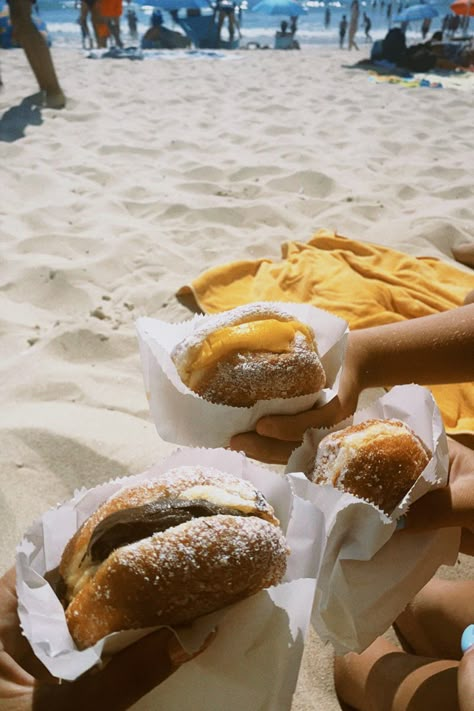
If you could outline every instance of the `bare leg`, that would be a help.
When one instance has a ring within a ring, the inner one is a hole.
[[[421,655],[445,659],[459,660],[461,656],[460,641],[463,631],[474,620],[474,580],[460,580],[452,581],[433,578],[417,595],[397,620],[396,627],[401,634],[403,641],[407,642],[411,651]]]
[[[89,12],[89,7],[85,2],[81,2],[81,9],[80,16],[79,20],[81,29],[83,47],[86,48],[91,49],[93,45],[92,40],[89,29],[87,20]]]
[[[340,699],[358,711],[448,711],[460,711],[457,696],[457,675],[458,663],[450,660],[438,660],[406,654],[397,647],[383,638],[378,638],[366,651],[359,655],[352,653],[335,659],[335,684]]]
[[[474,580],[448,581],[434,578],[422,589],[397,620],[396,627],[407,654],[383,638],[379,638],[362,655],[350,654],[336,659],[335,668],[336,689],[341,699],[360,711],[418,711],[459,710],[456,687],[458,661],[461,657],[460,641],[462,633],[474,618]]]
[[[224,18],[224,14],[221,10],[219,13],[218,19],[217,34],[218,45],[220,45],[221,39],[221,34]]]
[[[123,46],[120,35],[120,29],[119,18],[108,18],[108,27],[117,47],[122,48]]]
[[[91,8],[91,16],[94,33],[97,47],[100,48],[105,45],[102,39],[99,28],[102,22],[102,19],[98,2],[96,1]]]
[[[17,41],[21,44],[40,87],[46,93],[46,104],[51,108],[64,108],[66,101],[58,81],[48,46],[33,22],[31,16],[31,5],[30,0],[10,0],[10,12],[13,31]]]
[[[461,263],[474,269],[474,242],[472,243],[463,244],[453,248],[452,251],[454,258]]]

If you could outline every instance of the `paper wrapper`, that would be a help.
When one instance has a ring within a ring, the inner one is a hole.
[[[199,315],[183,323],[167,323],[156,319],[142,318],[136,322],[145,387],[150,406],[152,417],[159,435],[166,441],[184,445],[212,447],[226,446],[233,435],[254,429],[257,421],[263,416],[269,414],[292,414],[311,408],[317,402],[320,406],[333,398],[336,392],[344,355],[348,329],[346,321],[310,305],[267,301],[268,306],[277,306],[284,309],[302,322],[311,326],[316,333],[318,349],[327,379],[327,387],[319,393],[292,398],[259,401],[252,408],[242,408],[211,403],[203,399],[184,385],[179,376],[170,355],[174,347],[203,323],[208,316]]]
[[[286,472],[297,472],[290,475],[296,493],[316,505],[324,515],[326,536],[323,548],[312,618],[315,629],[324,641],[331,641],[338,655],[350,651],[361,652],[389,627],[417,592],[427,583],[441,564],[454,564],[459,547],[459,529],[445,529],[427,532],[394,534],[397,519],[406,512],[410,504],[432,489],[446,484],[448,477],[448,457],[447,442],[440,414],[430,392],[416,384],[394,388],[367,408],[356,412],[353,418],[327,430],[308,430],[303,443],[291,456]],[[319,443],[326,434],[371,418],[396,418],[405,422],[423,441],[433,453],[433,457],[412,488],[389,518],[372,504],[326,485],[314,485],[301,473],[309,470]]]
[[[54,676],[73,681],[105,656],[120,650],[147,632],[142,630],[111,634],[84,652],[77,650],[67,628],[63,609],[51,586],[42,575],[58,566],[64,546],[85,519],[105,500],[124,486],[159,477],[171,468],[184,465],[211,466],[252,482],[274,507],[291,550],[285,577],[282,583],[222,610],[201,618],[185,631],[180,630],[178,638],[189,653],[200,648],[210,632],[217,627],[217,635],[208,649],[140,701],[134,708],[162,708],[179,711],[188,707],[191,693],[193,710],[226,708],[240,711],[244,708],[278,710],[289,708],[295,687],[315,590],[315,571],[319,566],[319,541],[323,533],[323,518],[312,504],[295,496],[287,479],[252,463],[239,453],[221,450],[182,449],[142,474],[107,482],[92,489],[77,492],[73,499],[46,513],[27,532],[17,551],[17,588],[20,620],[24,633],[37,656]]]

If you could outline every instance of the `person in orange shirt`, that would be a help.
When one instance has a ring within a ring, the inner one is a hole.
[[[112,36],[117,47],[123,47],[120,35],[120,19],[122,12],[122,0],[98,0],[100,14],[103,22],[99,27],[99,34],[102,41],[101,46],[105,48],[108,35]]]

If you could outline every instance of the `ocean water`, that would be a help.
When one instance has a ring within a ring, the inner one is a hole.
[[[318,0],[309,0],[309,12],[298,18],[297,38],[302,46],[319,44],[338,46],[338,25],[342,15],[350,16],[350,0],[346,2],[335,0],[327,2],[331,12],[331,23],[327,29],[324,25],[325,3]],[[79,13],[78,4],[73,0],[38,0],[39,14],[47,24],[52,40],[53,46],[68,47],[81,47],[81,34],[77,20]],[[272,46],[274,35],[284,17],[270,16],[254,13],[249,9],[242,12],[242,33],[241,46],[256,42],[261,45]],[[356,38],[362,53],[365,47],[368,55],[370,44],[365,39],[362,23],[362,15],[364,11],[368,14],[372,21],[371,39],[378,39],[384,37],[389,27],[389,21],[387,17],[387,0],[382,4],[382,0],[376,0],[376,7],[372,6],[373,0],[361,0],[361,24]],[[138,31],[140,38],[149,26],[150,16],[153,8],[132,1],[131,6],[135,9],[138,19]],[[438,2],[431,2],[438,10],[439,16],[432,20],[430,32],[440,29],[442,19],[449,10],[449,4],[444,0]],[[407,33],[408,44],[421,40],[421,21],[410,23]],[[121,23],[121,34],[125,46],[131,46],[138,43],[130,38],[124,12]],[[174,24],[168,12],[164,12],[164,23],[169,28],[179,30]],[[399,0],[392,0],[392,17],[396,14]],[[254,5],[257,0],[250,0],[250,5]],[[128,6],[124,0],[124,7]]]

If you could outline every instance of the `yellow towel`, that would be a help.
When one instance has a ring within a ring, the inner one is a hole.
[[[474,276],[462,271],[434,258],[416,258],[378,245],[354,241],[325,230],[320,230],[308,243],[290,242],[282,245],[282,261],[274,262],[268,259],[234,262],[210,269],[202,274],[188,286],[182,287],[177,295],[192,294],[200,308],[206,313],[214,313],[255,301],[266,300],[307,302],[344,318],[352,329],[374,326],[422,316],[447,310],[461,305],[467,292],[474,288]],[[435,386],[431,388],[442,413],[447,431],[451,433],[463,433],[474,432],[474,383],[458,385]]]

